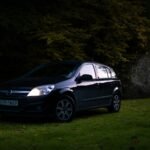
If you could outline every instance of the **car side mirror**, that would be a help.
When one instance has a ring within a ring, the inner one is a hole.
[[[85,81],[89,81],[93,79],[93,77],[91,75],[85,74],[81,76],[76,79],[76,81],[80,83],[80,82]]]

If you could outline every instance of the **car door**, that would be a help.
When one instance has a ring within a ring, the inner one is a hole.
[[[98,65],[96,65],[96,70],[98,78],[98,82],[99,96],[99,105],[108,105],[110,103],[113,91],[113,84],[112,84],[113,82],[106,66]]]
[[[84,75],[89,75],[93,78],[90,80],[86,80],[78,81],[77,79],[77,85],[75,91],[74,90],[77,100],[78,100],[79,108],[82,109],[88,108],[96,105],[96,102],[98,95],[97,85],[96,76],[93,64],[86,64],[82,66],[80,70],[77,78],[79,78],[83,76]]]

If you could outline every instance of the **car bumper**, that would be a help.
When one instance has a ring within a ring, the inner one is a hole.
[[[28,98],[30,97],[18,98],[20,97],[16,98],[12,97],[6,98],[1,98],[0,96],[0,101],[1,99],[4,100],[14,100],[14,99],[18,101],[18,105],[16,106],[12,106],[0,105],[0,114],[11,115],[46,115],[51,113],[52,112],[52,108],[49,107],[52,106],[52,102],[50,105],[50,100],[47,99],[47,97],[34,97]]]

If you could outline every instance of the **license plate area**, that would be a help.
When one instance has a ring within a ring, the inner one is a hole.
[[[5,106],[18,106],[19,105],[18,100],[4,100],[0,99],[0,105]]]

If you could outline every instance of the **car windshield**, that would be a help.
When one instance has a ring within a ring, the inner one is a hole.
[[[47,63],[49,64],[42,65],[34,69],[25,75],[25,77],[37,78],[44,77],[55,77],[62,76],[68,78],[72,77],[75,72],[76,68],[77,68],[77,64],[73,63]]]

